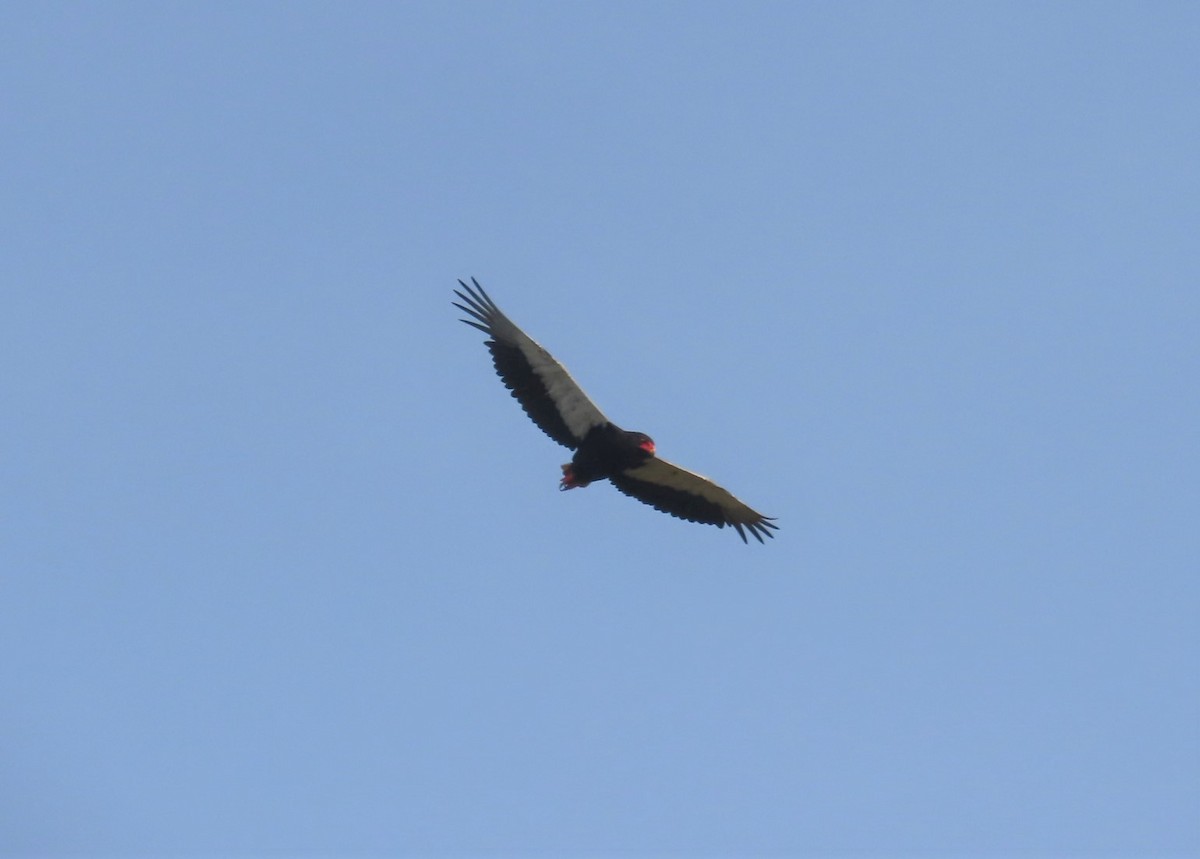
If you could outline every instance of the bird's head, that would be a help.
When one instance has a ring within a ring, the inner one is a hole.
[[[655,452],[655,443],[651,438],[643,433],[637,432],[630,432],[628,434],[632,443],[637,447],[649,454],[653,455]]]

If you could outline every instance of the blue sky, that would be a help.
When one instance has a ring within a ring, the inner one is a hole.
[[[0,359],[0,588],[0,852],[16,855],[310,852],[334,855],[1200,855],[1200,465],[1200,110],[1200,7],[1168,3],[6,4],[0,11]],[[555,486],[567,452],[536,431],[495,380],[479,333],[458,323],[449,290],[470,275],[568,367],[613,420],[653,435],[662,456],[712,476],[782,526],[769,546],[664,516],[601,485],[562,495]]]

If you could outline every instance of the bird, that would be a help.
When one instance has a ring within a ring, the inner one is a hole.
[[[559,490],[572,490],[606,479],[619,491],[674,517],[692,522],[734,528],[745,544],[748,533],[764,544],[763,536],[774,537],[774,518],[760,514],[709,479],[657,457],[655,442],[645,433],[624,430],[609,420],[582,390],[561,363],[509,319],[472,276],[470,285],[459,279],[462,290],[452,290],[463,303],[451,303],[472,318],[459,320],[483,332],[498,375],[531,420],[553,440],[575,452],[570,462],[563,464]]]

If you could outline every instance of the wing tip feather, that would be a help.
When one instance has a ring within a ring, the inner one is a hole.
[[[460,278],[458,282],[466,293],[454,288],[453,293],[464,303],[451,302],[454,307],[474,318],[478,322],[462,319],[461,321],[490,335],[495,335],[494,325],[504,317],[495,304],[481,287],[476,279],[472,276],[471,281],[474,286],[469,285]]]
[[[458,282],[468,294],[466,296],[458,290],[454,290],[455,294],[470,304],[482,311],[496,314],[500,313],[498,307],[479,283],[475,277],[471,277],[471,286],[459,277]]]

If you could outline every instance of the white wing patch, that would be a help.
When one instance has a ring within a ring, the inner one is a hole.
[[[762,516],[710,479],[669,462],[655,457],[641,465],[623,472],[629,477],[695,495],[722,508],[730,523],[737,522],[746,523],[759,520]]]
[[[607,422],[606,418],[569,374],[565,367],[555,360],[550,353],[509,322],[518,337],[516,344],[544,385],[571,433],[579,439],[583,439],[591,428]]]

